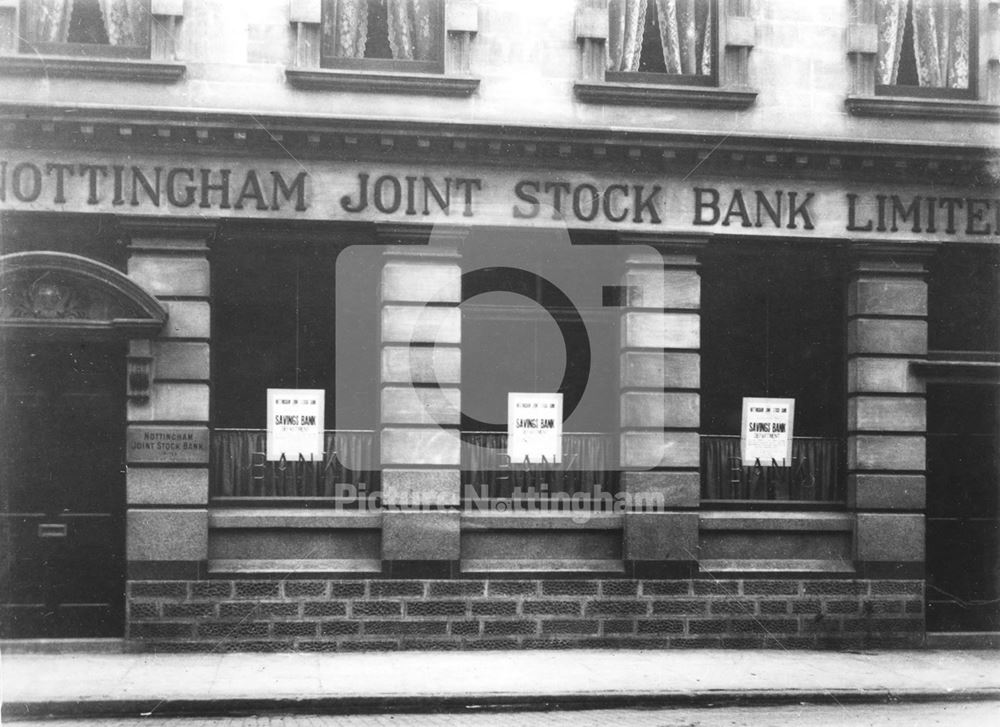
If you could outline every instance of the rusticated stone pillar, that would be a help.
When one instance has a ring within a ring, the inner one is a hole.
[[[167,323],[157,339],[130,341],[127,419],[127,558],[129,579],[196,578],[205,571],[208,538],[207,507],[209,490],[210,332],[210,272],[206,243],[216,225],[199,221],[125,220],[120,225],[129,238],[128,276],[158,298],[168,311]]]
[[[382,555],[385,570],[394,575],[413,573],[449,575],[459,558],[461,313],[461,273],[459,253],[449,241],[465,235],[465,230],[434,230],[432,245],[411,244],[428,238],[429,229],[389,226],[379,228],[380,240],[407,243],[385,248],[381,282],[381,455],[383,504]]]
[[[620,402],[622,478],[629,508],[625,515],[624,558],[631,572],[638,575],[685,575],[696,569],[698,541],[699,468],[700,378],[700,280],[697,255],[704,241],[667,239],[649,236],[630,236],[622,242],[646,244],[628,256],[624,280],[626,299],[621,319]]]
[[[912,372],[911,362],[927,357],[927,289],[925,264],[934,247],[918,244],[857,243],[853,250],[854,256],[848,291],[847,356],[848,379],[847,436],[848,504],[856,510],[855,561],[862,575],[877,577],[923,577],[926,446],[925,386]]]

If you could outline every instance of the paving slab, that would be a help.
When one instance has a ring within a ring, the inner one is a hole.
[[[755,650],[696,650],[648,651],[573,650],[563,651],[409,652],[351,654],[247,653],[163,654],[106,653],[0,654],[3,712],[6,717],[57,715],[213,714],[236,711],[316,710],[341,713],[462,708],[472,705],[552,706],[622,706],[723,703],[862,702],[1000,699],[1000,651],[916,651],[854,652]]]

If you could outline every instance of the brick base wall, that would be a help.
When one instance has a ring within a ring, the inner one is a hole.
[[[791,648],[845,648],[920,646],[924,632],[923,580],[874,580],[552,580],[544,579],[394,580],[284,580],[133,581],[128,584],[128,638],[136,649],[161,651],[198,650],[311,651],[421,649],[760,647]]]

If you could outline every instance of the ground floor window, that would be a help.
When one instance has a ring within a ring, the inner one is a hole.
[[[619,308],[604,305],[603,289],[622,280],[621,251],[608,246],[583,247],[570,245],[568,239],[548,240],[543,232],[487,231],[478,234],[463,251],[462,356],[462,485],[475,491],[477,497],[527,499],[544,499],[554,495],[598,496],[618,492],[618,404]],[[507,418],[508,394],[551,392],[563,395],[564,417],[561,462],[513,461],[508,452]]]
[[[844,306],[846,265],[840,249],[786,245],[770,242],[766,248],[747,243],[713,244],[705,254],[702,269],[701,464],[703,500],[840,502],[844,499],[843,446],[845,419],[845,350],[846,330]],[[791,462],[781,468],[741,461],[739,436],[743,397],[791,398],[795,400],[794,437]]]
[[[213,327],[212,332],[213,410],[212,495],[218,498],[334,498],[337,485],[369,479],[376,454],[373,425],[357,427],[358,422],[335,421],[336,261],[342,246],[330,243],[229,241],[216,244],[212,250]],[[322,462],[266,461],[266,392],[268,388],[325,390],[326,424]],[[375,304],[366,301],[370,321],[357,320],[359,332],[370,337],[377,333]],[[353,464],[349,470],[341,460]]]

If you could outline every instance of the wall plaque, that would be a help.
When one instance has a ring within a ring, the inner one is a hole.
[[[127,431],[126,454],[127,462],[131,464],[144,463],[208,464],[210,451],[209,442],[209,433],[207,427],[187,426],[142,426],[130,425]]]

